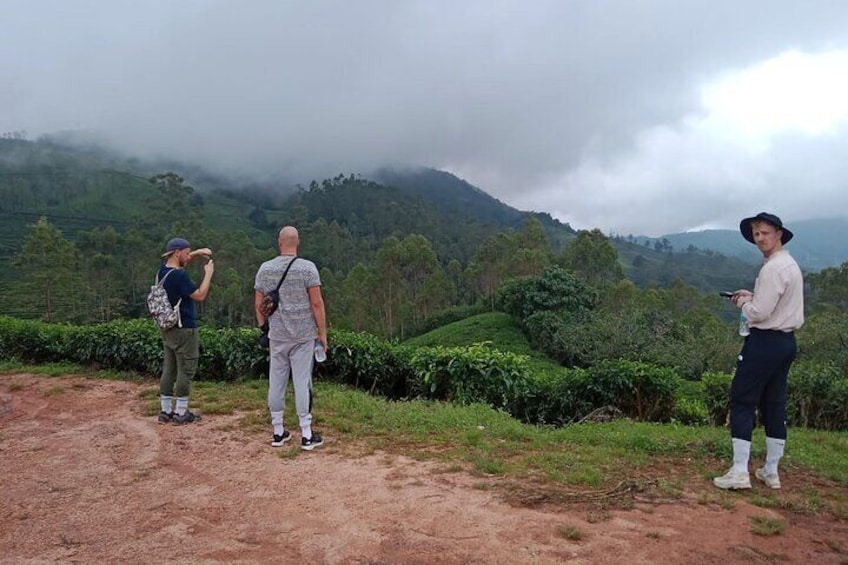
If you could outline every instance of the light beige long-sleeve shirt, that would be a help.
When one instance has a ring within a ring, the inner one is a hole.
[[[781,249],[766,259],[756,279],[752,301],[743,304],[742,309],[751,327],[770,330],[793,331],[801,327],[804,323],[803,276],[797,263],[785,249]]]

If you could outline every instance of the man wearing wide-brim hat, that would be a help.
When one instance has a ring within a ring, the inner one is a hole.
[[[772,489],[781,488],[777,465],[783,455],[786,437],[787,376],[797,351],[794,331],[804,323],[803,302],[803,278],[799,265],[783,247],[795,236],[776,215],[762,212],[755,216],[743,219],[740,224],[740,231],[746,240],[755,244],[764,256],[764,262],[758,274],[753,292],[744,289],[734,292],[730,300],[739,308],[746,319],[750,330],[744,342],[730,390],[730,420],[733,451],[733,466],[726,474],[714,479],[715,486],[724,489],[746,489],[751,487],[748,467],[755,414],[757,409],[766,434],[766,460],[764,466],[755,470],[755,477]]]

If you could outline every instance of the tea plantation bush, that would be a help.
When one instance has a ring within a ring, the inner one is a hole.
[[[604,363],[587,369],[565,369],[561,375],[546,375],[532,382],[518,413],[528,421],[558,425],[580,420],[596,409],[609,406],[617,408],[624,416],[638,420],[651,421],[669,421],[674,417],[675,392],[680,380],[672,370],[636,362],[617,361]]]
[[[725,424],[729,407],[728,394],[732,376],[726,373],[705,373],[700,381],[682,381],[671,368],[633,361],[606,361],[591,367],[532,373],[529,357],[500,351],[485,343],[459,347],[410,347],[383,341],[369,334],[332,331],[327,361],[317,368],[318,378],[334,381],[395,399],[420,398],[466,403],[483,402],[530,423],[560,425],[578,421],[599,407],[613,406],[635,420]],[[161,371],[162,353],[160,333],[149,320],[120,321],[90,326],[72,326],[0,317],[0,358],[36,363],[71,362],[156,375]],[[789,419],[791,424],[836,430],[848,430],[848,379],[836,365],[802,360],[794,365],[789,380]],[[201,355],[197,379],[227,381],[265,377],[268,367],[268,352],[256,346],[257,328],[221,329],[200,329]]]

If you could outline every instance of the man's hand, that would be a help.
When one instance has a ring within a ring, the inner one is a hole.
[[[202,248],[191,251],[189,255],[191,259],[193,259],[199,256],[207,257],[208,258],[212,256],[212,250],[208,248]]]
[[[327,338],[326,334],[319,334],[316,339],[321,343],[325,352],[328,351],[328,345]]]
[[[736,291],[731,299],[735,306],[739,308],[744,304],[753,300],[753,293],[750,291],[745,289],[741,289]]]

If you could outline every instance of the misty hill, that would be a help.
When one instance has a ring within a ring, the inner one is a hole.
[[[551,217],[549,213],[520,211],[505,204],[487,193],[483,190],[448,172],[423,167],[415,169],[401,169],[385,168],[368,175],[381,184],[396,187],[407,193],[419,196],[445,212],[451,214],[470,215],[478,221],[497,226],[501,229],[507,228],[520,229],[524,221],[529,217],[535,217],[542,225],[556,250],[560,250],[577,233],[567,223],[563,223]]]
[[[343,274],[359,261],[368,261],[385,237],[419,233],[429,239],[443,264],[454,258],[466,266],[484,240],[505,229],[519,229],[527,218],[534,217],[541,223],[557,252],[576,236],[571,227],[552,218],[548,213],[518,211],[450,173],[426,168],[404,170],[384,169],[371,175],[373,179],[350,175],[310,183],[308,187],[296,187],[278,180],[233,179],[209,172],[201,167],[173,162],[152,162],[117,156],[91,143],[80,147],[54,140],[0,140],[0,259],[9,257],[19,248],[28,226],[43,214],[72,240],[79,231],[110,225],[121,231],[146,214],[156,193],[147,179],[160,165],[181,175],[196,189],[191,199],[201,207],[203,222],[219,231],[243,232],[260,248],[270,247],[275,228],[284,223],[299,225],[323,224],[319,246],[324,266]],[[618,238],[614,241],[627,276],[640,285],[669,285],[677,278],[706,290],[749,285],[755,268],[735,257],[708,251],[672,253]]]
[[[805,271],[817,271],[829,267],[837,267],[848,260],[848,247],[844,244],[848,237],[848,218],[831,218],[790,222],[784,219],[796,237],[786,246]],[[655,238],[636,238],[641,242],[648,241],[651,246],[658,241],[667,240],[677,252],[684,252],[690,245],[703,250],[713,250],[728,256],[735,257],[752,264],[760,264],[762,257],[757,248],[743,239],[737,230],[707,230],[703,231],[670,234]]]
[[[20,246],[28,224],[34,223],[44,215],[68,237],[73,238],[79,231],[111,226],[120,231],[126,229],[139,219],[148,216],[151,202],[157,195],[141,167],[133,169],[130,162],[118,159],[106,152],[90,146],[72,148],[49,141],[35,141],[0,139],[0,257],[7,257]],[[263,236],[246,220],[253,208],[250,204],[219,191],[203,193],[199,191],[193,197],[195,202],[203,204],[204,220],[222,230],[243,230],[251,232],[254,237]]]

